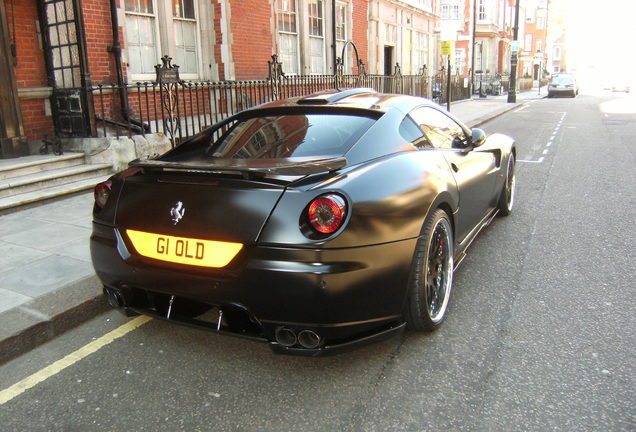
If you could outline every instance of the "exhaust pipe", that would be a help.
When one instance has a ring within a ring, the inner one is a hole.
[[[285,327],[278,327],[275,332],[275,337],[277,342],[281,345],[287,347],[291,347],[296,344],[297,340],[296,335],[293,330]]]
[[[313,349],[317,348],[320,344],[320,337],[314,332],[310,330],[302,330],[298,335],[298,343],[305,348],[309,349]]]
[[[104,287],[103,292],[106,298],[109,305],[114,308],[120,308],[125,306],[125,302],[124,297],[120,291],[116,289],[112,288]]]

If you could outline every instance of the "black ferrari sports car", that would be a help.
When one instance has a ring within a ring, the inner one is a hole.
[[[275,351],[305,355],[317,355],[388,336],[406,327],[422,332],[437,329],[447,314],[453,275],[473,239],[497,214],[509,215],[513,207],[515,190],[515,142],[502,134],[486,135],[482,129],[469,129],[439,106],[425,99],[358,88],[317,94],[264,104],[241,112],[205,130],[155,159],[132,161],[129,168],[96,187],[91,251],[93,264],[110,304],[123,310],[267,342]]]

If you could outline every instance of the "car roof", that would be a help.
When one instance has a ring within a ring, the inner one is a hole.
[[[296,97],[278,101],[263,104],[251,109],[256,110],[263,108],[317,107],[328,108],[343,108],[369,110],[379,112],[386,112],[392,109],[396,108],[405,113],[418,106],[425,105],[438,106],[431,101],[420,97],[386,93],[381,93],[369,88],[354,88],[346,90],[328,90],[315,93],[308,96]]]

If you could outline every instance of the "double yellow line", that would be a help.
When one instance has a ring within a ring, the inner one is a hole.
[[[79,361],[139,327],[152,320],[152,318],[145,316],[140,316],[136,318],[82,347],[70,354],[4,390],[0,391],[0,405],[2,405],[18,396],[24,392]]]

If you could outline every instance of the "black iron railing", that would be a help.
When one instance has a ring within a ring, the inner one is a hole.
[[[100,84],[90,88],[95,113],[94,136],[128,136],[153,133],[163,133],[175,143],[195,134],[205,128],[247,108],[267,102],[306,95],[319,91],[331,89],[345,89],[357,87],[370,87],[380,92],[403,94],[428,98],[443,104],[446,100],[446,75],[443,70],[437,75],[401,75],[398,64],[394,75],[369,75],[365,73],[354,75],[326,75],[292,76],[284,75],[275,57],[271,63],[269,79],[237,81],[179,81],[175,83],[141,82],[120,86],[113,84]],[[452,101],[471,97],[466,77],[451,75]],[[128,115],[124,118],[121,107],[122,91],[128,102]]]

